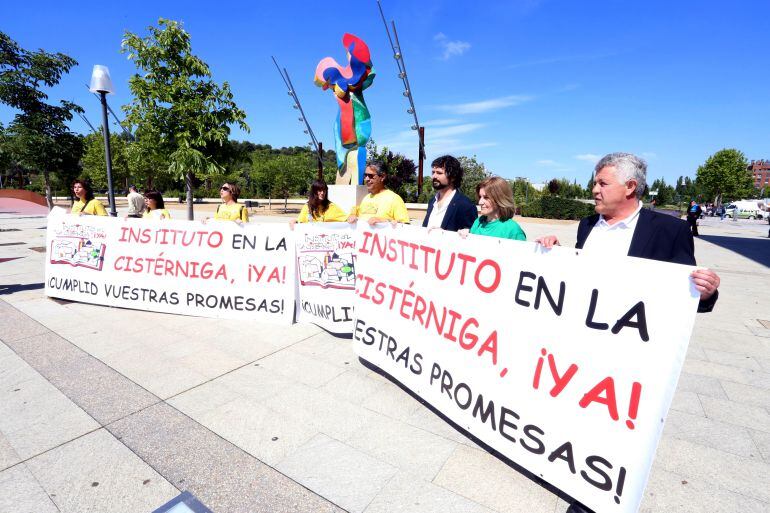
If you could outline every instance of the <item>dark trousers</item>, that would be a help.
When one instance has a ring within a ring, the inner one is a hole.
[[[697,225],[697,218],[688,217],[687,221],[691,228],[693,237],[694,236],[698,236],[699,235]]]

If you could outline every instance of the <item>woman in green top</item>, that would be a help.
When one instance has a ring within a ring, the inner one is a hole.
[[[506,239],[526,241],[526,236],[517,222],[512,219],[515,212],[515,207],[512,190],[508,181],[498,177],[489,177],[477,185],[478,204],[480,209],[480,215],[469,230],[471,234],[491,236]],[[463,237],[467,235],[468,230],[462,230],[458,232]]]
[[[107,213],[103,205],[99,200],[95,199],[92,189],[86,181],[77,178],[72,184],[72,189],[74,196],[78,199],[72,204],[71,213],[77,215],[88,215],[107,216]]]

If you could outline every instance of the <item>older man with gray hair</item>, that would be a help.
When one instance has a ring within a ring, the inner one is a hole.
[[[665,214],[642,208],[641,198],[646,186],[646,162],[642,159],[630,153],[612,153],[602,158],[595,166],[594,185],[592,191],[594,197],[596,214],[581,220],[578,229],[576,246],[588,255],[630,256],[695,266],[693,237],[686,222]],[[690,274],[696,289],[700,292],[699,313],[712,311],[718,297],[719,276],[711,269],[697,269]],[[535,240],[547,248],[560,244],[556,236],[545,236]]]

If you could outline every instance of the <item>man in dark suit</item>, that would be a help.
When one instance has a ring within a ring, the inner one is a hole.
[[[452,156],[446,155],[435,159],[432,163],[432,184],[436,194],[429,202],[427,213],[422,226],[430,228],[440,228],[444,230],[453,231],[470,228],[478,216],[476,205],[459,190],[463,176],[463,171],[459,161]]]
[[[596,165],[593,192],[596,214],[582,219],[578,227],[576,247],[583,250],[584,255],[624,255],[695,266],[693,237],[687,222],[671,216],[642,208],[640,199],[646,186],[646,163],[635,155],[624,153],[612,153],[602,158]],[[708,312],[712,310],[717,299],[720,280],[716,273],[708,269],[697,269],[690,275],[700,295],[698,312]],[[547,248],[560,244],[555,236],[545,236],[535,240]],[[572,502],[566,513],[587,513],[591,511],[579,502]]]
[[[642,208],[640,199],[646,186],[646,163],[635,155],[624,153],[613,153],[602,158],[596,165],[593,192],[597,213],[580,221],[576,246],[586,254],[624,255],[695,266],[693,238],[687,223],[671,216]],[[718,297],[719,276],[711,269],[697,269],[690,274],[700,295],[698,312],[708,312],[712,310]],[[560,243],[555,236],[546,236],[535,240],[548,248]]]

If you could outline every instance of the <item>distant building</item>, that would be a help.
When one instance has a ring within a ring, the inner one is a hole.
[[[752,173],[755,188],[760,189],[764,187],[770,186],[770,160],[755,160],[757,161],[752,161],[748,168]]]

